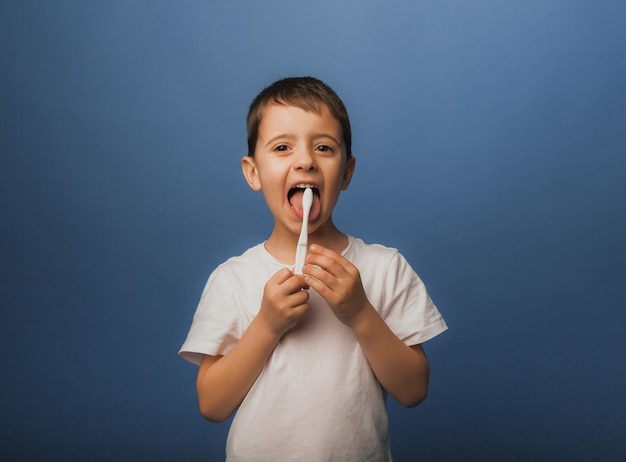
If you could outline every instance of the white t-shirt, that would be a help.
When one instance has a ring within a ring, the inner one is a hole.
[[[376,378],[350,329],[341,323],[321,296],[311,289],[308,312],[279,342],[261,373],[240,406],[231,426],[227,443],[227,461],[327,461],[358,462],[391,460],[385,399],[386,395]],[[179,353],[182,357],[198,365],[203,354],[226,355],[244,332],[260,308],[265,282],[279,270],[287,266],[276,260],[259,244],[237,257],[233,257],[218,267],[211,275],[204,290],[187,337]],[[374,244],[365,244],[362,240],[349,236],[349,243],[342,254],[357,267],[368,299],[395,334],[408,345],[420,344],[447,329],[445,322],[428,295],[425,286],[404,258],[397,250]]]

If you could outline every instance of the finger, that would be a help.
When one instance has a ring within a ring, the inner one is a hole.
[[[294,321],[298,319],[309,309],[308,300],[308,292],[302,290],[300,294],[294,294],[290,296],[284,300],[286,304],[285,308],[282,312],[286,319]]]
[[[292,309],[296,309],[301,306],[307,304],[309,297],[309,292],[302,290],[301,291],[291,294],[287,296],[287,301],[292,308]]]
[[[310,286],[309,279],[306,278],[306,276],[311,277],[327,285],[331,285],[333,280],[336,279],[336,276],[329,272],[323,267],[318,265],[312,264],[307,263],[303,268],[303,272],[305,279],[305,283],[309,283]]]
[[[271,283],[276,285],[280,285],[282,284],[290,278],[293,274],[290,270],[286,268],[282,268],[282,269],[275,273],[268,281],[268,283]]]
[[[291,295],[292,298],[290,300],[292,304],[292,310],[297,312],[308,309],[309,303],[309,294],[306,290],[302,290],[296,294]]]
[[[303,290],[307,290],[309,287],[305,281],[303,275],[296,275],[290,272],[291,276],[281,283],[281,288],[286,294],[295,293]]]
[[[305,279],[311,288],[313,289],[329,303],[334,299],[334,292],[324,281],[308,275],[305,275]]]
[[[312,244],[309,248],[308,256],[310,255],[312,259],[321,263],[325,263],[327,266],[331,266],[337,264],[341,266],[341,262],[346,259],[339,254],[329,249],[322,246],[316,244]]]
[[[309,247],[309,253],[327,256],[327,257],[332,258],[341,258],[341,256],[337,253],[325,247],[318,244],[311,244]]]
[[[290,318],[291,320],[296,322],[308,311],[309,307],[310,306],[306,303],[295,307],[294,307],[290,313]]]
[[[312,244],[309,249],[310,249],[308,255],[311,255],[314,259],[318,256],[322,256],[328,258],[325,261],[333,262],[330,264],[336,264],[342,268],[348,268],[352,266],[349,260],[342,255],[329,249],[322,246],[316,244]]]
[[[266,284],[266,290],[270,287],[275,287],[283,293],[286,294],[295,292],[304,289],[308,289],[308,287],[301,275],[295,275],[287,268],[283,268],[277,272],[270,278]]]
[[[306,264],[316,266],[320,268],[334,276],[339,277],[345,270],[341,262],[332,256],[319,254],[309,254],[306,259]]]

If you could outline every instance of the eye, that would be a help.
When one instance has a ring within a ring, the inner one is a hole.
[[[277,145],[274,149],[279,152],[285,152],[289,150],[289,146],[284,144],[279,144],[281,145]]]
[[[325,152],[329,152],[329,153],[333,152],[333,148],[331,146],[322,144],[324,145],[319,145],[317,148],[318,151]]]

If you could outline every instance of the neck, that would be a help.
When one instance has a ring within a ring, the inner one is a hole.
[[[295,261],[296,248],[300,234],[294,234],[286,229],[275,226],[270,236],[265,243],[266,250],[275,258],[282,263],[291,264]],[[339,230],[330,218],[325,224],[315,229],[308,236],[308,244],[318,244],[340,254],[348,244],[348,239],[346,235]]]

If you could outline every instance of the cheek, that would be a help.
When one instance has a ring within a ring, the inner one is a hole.
[[[279,174],[277,170],[268,166],[262,165],[264,166],[258,168],[258,176],[261,183],[264,188],[272,188],[276,186],[279,182]]]
[[[264,196],[268,199],[277,200],[282,200],[282,196],[284,195],[284,179],[280,172],[264,170],[259,176],[259,178]]]

